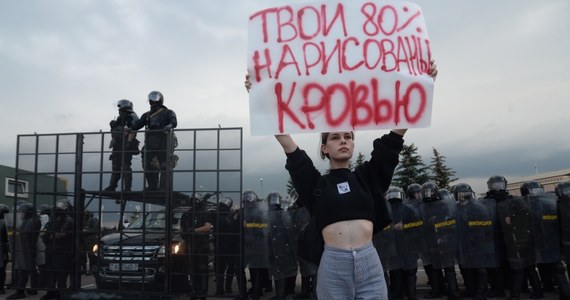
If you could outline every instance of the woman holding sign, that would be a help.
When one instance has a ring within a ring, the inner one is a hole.
[[[383,195],[389,186],[395,169],[399,161],[399,154],[403,146],[403,139],[406,129],[396,129],[374,141],[370,160],[350,171],[350,162],[355,146],[353,132],[329,132],[321,134],[320,158],[330,160],[330,173],[323,175],[317,170],[307,153],[299,148],[290,135],[275,135],[277,140],[283,148],[287,157],[286,168],[289,172],[295,188],[299,195],[298,205],[305,205],[315,220],[316,228],[321,234],[324,241],[324,250],[320,259],[317,280],[317,296],[320,300],[335,299],[388,299],[386,283],[378,254],[372,243],[373,234],[381,230],[390,223],[389,216]],[[432,59],[428,74],[435,80],[437,69]],[[245,85],[248,92],[252,84],[246,75]]]

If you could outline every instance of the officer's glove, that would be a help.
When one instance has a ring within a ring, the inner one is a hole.
[[[171,131],[173,129],[171,124],[164,126],[163,129],[164,132],[167,133]]]

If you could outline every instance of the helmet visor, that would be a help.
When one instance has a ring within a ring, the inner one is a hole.
[[[386,199],[400,199],[400,201],[403,197],[402,193],[398,191],[391,191],[386,193]]]
[[[151,93],[150,95],[149,93],[148,100],[151,102],[160,102],[161,98],[160,94],[156,93]]]
[[[506,190],[506,183],[502,181],[497,181],[493,182],[490,182],[488,186],[489,188],[489,190]]]
[[[247,202],[252,202],[256,200],[256,196],[254,194],[250,193],[247,194],[243,196],[243,200]]]

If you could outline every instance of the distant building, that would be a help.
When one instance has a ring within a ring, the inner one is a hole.
[[[0,184],[0,203],[6,205],[12,210],[16,202],[26,201],[33,204],[37,207],[42,204],[47,204],[52,205],[61,198],[65,198],[67,191],[67,182],[65,179],[44,174],[39,174],[24,170],[20,170],[16,179],[16,168],[0,165],[0,179],[2,184]]]
[[[570,180],[570,168],[557,171],[537,174],[529,176],[520,177],[512,178],[508,178],[508,183],[507,188],[508,192],[512,195],[520,195],[520,187],[524,182],[531,181],[537,181],[543,185],[546,192],[553,192],[555,187],[557,183]]]

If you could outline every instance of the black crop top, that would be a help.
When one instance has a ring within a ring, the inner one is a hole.
[[[321,175],[305,151],[298,148],[293,152],[287,154],[287,161],[286,168],[290,174],[295,188],[299,195],[298,203],[307,207],[311,215],[315,215],[318,229],[321,230],[328,225],[340,221],[358,219],[365,219],[374,222],[374,232],[377,232],[390,223],[390,218],[383,195],[390,185],[394,170],[399,161],[399,154],[403,145],[403,138],[399,135],[392,132],[374,141],[370,160],[359,166],[353,171],[346,169],[331,169],[329,174]]]

